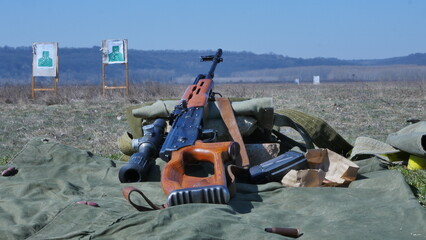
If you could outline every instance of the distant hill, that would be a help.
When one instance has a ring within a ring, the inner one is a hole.
[[[411,54],[407,56],[382,59],[368,60],[353,60],[352,63],[356,65],[371,65],[369,66],[378,65],[426,65],[426,53],[414,53],[416,54]]]
[[[224,63],[220,64],[216,72],[216,78],[223,81],[257,81],[263,79],[267,81],[291,81],[295,78],[299,78],[303,81],[310,81],[313,75],[320,75],[321,79],[330,80],[361,80],[384,80],[380,76],[380,71],[387,71],[396,67],[383,68],[378,66],[404,66],[404,74],[413,74],[416,79],[410,76],[410,80],[418,80],[418,78],[426,78],[426,53],[417,53],[402,57],[368,60],[342,60],[335,58],[312,58],[308,59],[296,58],[274,54],[256,54],[249,52],[233,52],[224,50]],[[129,73],[130,79],[134,84],[146,81],[177,82],[182,81],[186,82],[191,81],[198,73],[207,73],[210,63],[199,63],[199,56],[213,54],[215,51],[202,51],[194,50],[186,51],[164,50],[149,51],[129,49]],[[96,46],[90,48],[60,48],[58,52],[59,58],[59,66],[60,82],[65,85],[84,84],[99,84],[101,80],[101,56],[100,47]],[[32,52],[31,47],[14,47],[0,47],[0,84],[29,84],[31,76]],[[107,79],[117,79],[123,76],[124,67],[115,65],[107,66]],[[376,78],[363,74],[363,67],[374,73]],[[333,77],[332,71],[345,72],[337,77]],[[318,66],[328,66],[327,68]]]

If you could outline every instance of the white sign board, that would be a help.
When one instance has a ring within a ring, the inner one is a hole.
[[[33,76],[57,77],[58,49],[58,42],[37,42],[33,44]]]
[[[102,43],[102,62],[105,64],[116,64],[127,63],[127,39],[123,39],[125,40],[103,40]]]
[[[320,84],[320,76],[313,76],[313,84]]]
[[[295,84],[299,85],[300,83],[299,77],[298,79],[297,77],[294,81]]]

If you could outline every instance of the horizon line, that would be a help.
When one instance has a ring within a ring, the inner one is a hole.
[[[223,50],[224,52],[241,53],[249,53],[257,55],[273,55],[291,58],[302,59],[316,59],[320,58],[327,59],[334,59],[348,61],[372,60],[380,60],[396,58],[401,57],[407,57],[412,55],[421,54],[426,54],[426,53],[422,52],[416,52],[405,55],[381,58],[357,58],[359,59],[352,58],[348,58],[326,57],[321,56],[311,57],[294,57],[277,53],[272,52],[266,53],[256,53],[252,51],[246,50]],[[156,49],[142,49],[130,48],[127,50],[144,51],[165,51],[186,52],[197,51],[201,52],[206,51],[217,51],[213,49]],[[70,47],[68,46],[60,47],[58,48],[71,49],[97,48],[101,49],[101,46],[94,45],[91,47]],[[14,46],[4,45],[0,47],[1,48],[15,48],[13,49],[22,48],[31,48],[31,46]]]

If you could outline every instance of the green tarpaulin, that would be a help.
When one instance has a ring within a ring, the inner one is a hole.
[[[63,145],[50,139],[36,138],[27,144],[11,163],[19,169],[17,175],[10,177],[0,177],[0,239],[287,239],[282,236],[265,232],[265,227],[292,227],[299,228],[303,234],[299,239],[426,239],[426,211],[418,202],[398,171],[380,169],[373,158],[356,163],[361,166],[358,179],[347,188],[286,188],[277,183],[271,183],[263,185],[237,184],[237,193],[228,205],[200,204],[181,205],[155,211],[137,212],[122,196],[121,189],[126,186],[134,186],[143,190],[156,204],[165,203],[166,199],[158,181],[128,184],[121,184],[118,179],[118,171],[124,163],[100,157],[86,151]],[[77,204],[78,201],[92,201],[98,203],[99,207]],[[162,160],[157,160],[158,165],[163,165]]]

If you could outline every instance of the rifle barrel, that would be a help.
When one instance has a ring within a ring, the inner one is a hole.
[[[213,79],[215,70],[218,63],[222,62],[223,60],[221,56],[222,56],[222,49],[219,48],[216,53],[212,60],[213,62],[211,67],[206,77],[208,79]]]

